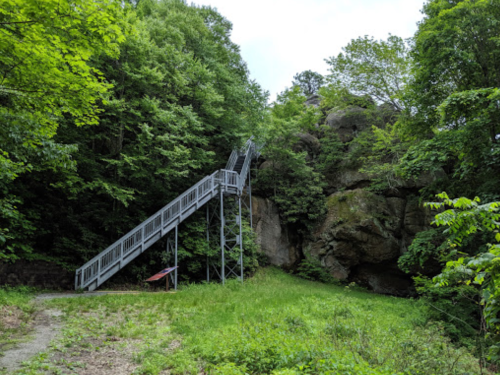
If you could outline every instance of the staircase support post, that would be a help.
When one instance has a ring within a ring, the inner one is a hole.
[[[174,277],[174,289],[177,290],[178,274],[178,267],[177,269],[178,263],[178,225],[176,225],[175,230],[175,267],[176,267],[174,271],[175,272]]]
[[[225,224],[224,209],[224,199],[223,188],[221,185],[220,190],[220,222],[221,220],[220,227],[220,234],[221,256],[221,275],[222,283],[224,286],[225,282],[225,237],[224,228]]]
[[[251,181],[251,167],[250,169],[251,164],[249,165],[248,176],[248,186],[247,188],[249,197],[249,201],[250,219],[250,226],[253,231],[253,221],[252,204],[252,200]]]
[[[206,265],[206,270],[207,282],[211,281],[210,280],[210,266],[209,261],[210,241],[209,229],[210,225],[209,208],[209,203],[207,203],[206,206],[206,219],[207,223],[206,230],[207,248]]]
[[[241,211],[242,213],[241,204],[241,195],[239,195],[238,198],[238,203],[239,209],[238,213],[239,217],[239,236],[240,256],[240,273],[241,281],[243,284],[243,241],[242,222],[242,218]]]

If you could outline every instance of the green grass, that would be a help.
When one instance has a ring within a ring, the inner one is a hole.
[[[191,285],[174,294],[111,295],[93,298],[54,300],[46,303],[52,308],[60,308],[65,312],[66,325],[63,336],[52,350],[62,352],[89,345],[89,338],[102,340],[103,345],[116,339],[133,341],[136,346],[135,362],[139,364],[136,374],[159,374],[167,368],[174,374],[196,374],[206,372],[213,374],[435,374],[479,374],[478,361],[464,349],[454,347],[443,335],[439,325],[427,321],[425,307],[417,301],[382,296],[351,288],[326,285],[298,279],[274,269],[260,271],[243,285],[235,281],[222,285]],[[49,369],[50,356],[43,354],[33,361],[21,374],[36,374],[42,368]]]
[[[0,307],[9,306],[14,306],[18,307],[22,309],[26,309],[30,307],[30,301],[34,294],[34,289],[29,287],[16,287],[2,286],[0,289]]]
[[[35,310],[34,305],[30,302],[34,295],[34,289],[27,287],[12,287],[4,286],[0,288],[0,356],[2,352],[12,347],[22,339],[28,331],[28,323]]]

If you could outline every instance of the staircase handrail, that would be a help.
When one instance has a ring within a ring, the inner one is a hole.
[[[234,149],[231,153],[225,168],[227,170],[233,170],[237,160],[238,156],[238,150]]]
[[[254,144],[252,140],[254,139],[254,136],[252,136],[246,141],[245,145],[240,148],[239,149],[235,148],[230,155],[229,159],[226,165],[226,170],[233,170],[237,160],[239,156],[245,155],[247,154],[249,149]]]
[[[255,150],[255,144],[249,140],[250,143],[248,145],[245,154],[246,157],[241,170],[240,172],[239,187],[238,185],[239,191],[243,191],[243,187],[244,188],[246,183],[246,179],[250,165],[254,156]]]

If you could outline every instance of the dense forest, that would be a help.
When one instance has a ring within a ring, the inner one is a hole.
[[[489,359],[498,361],[500,326],[499,313],[500,283],[500,0],[428,0],[423,6],[423,17],[414,36],[409,41],[393,35],[382,41],[365,36],[352,40],[339,55],[325,59],[330,71],[326,77],[311,71],[300,72],[274,103],[268,104],[268,94],[251,76],[237,46],[231,40],[231,23],[213,8],[192,6],[181,0],[99,1],[5,0],[0,10],[0,262],[44,260],[74,270],[201,178],[223,167],[231,151],[253,134],[265,147],[254,171],[256,192],[278,206],[280,219],[306,242],[334,205],[350,202],[347,196],[328,197],[345,189],[330,182],[347,170],[362,174],[364,183],[357,186],[373,196],[401,197],[401,190],[410,191],[417,204],[434,212],[426,230],[418,231],[399,259],[399,268],[414,277],[418,293],[433,306],[432,314],[445,322],[448,335],[465,346],[489,347]],[[194,255],[205,255],[203,214],[182,224],[180,256],[190,259],[187,275],[195,281],[202,265]],[[303,253],[293,270],[304,277],[338,283],[317,260]],[[161,261],[161,246],[146,254],[128,268],[127,280],[139,281]],[[256,250],[251,232],[247,230],[247,273],[267,262]],[[358,126],[334,128],[331,114],[356,118]],[[319,142],[314,152],[302,146],[309,135]],[[414,183],[425,175],[432,176],[421,185]]]

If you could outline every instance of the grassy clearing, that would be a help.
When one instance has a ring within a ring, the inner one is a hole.
[[[5,286],[0,289],[0,354],[13,346],[22,339],[29,329],[29,321],[35,310],[35,306],[30,302],[34,295],[33,288],[21,287],[14,288]]]
[[[242,285],[235,281],[225,285],[191,285],[175,294],[153,294],[121,295],[48,301],[47,306],[64,310],[66,323],[62,338],[51,351],[58,359],[58,368],[50,355],[42,354],[31,362],[20,374],[37,374],[43,368],[58,374],[78,373],[83,363],[72,362],[71,358],[85,350],[96,353],[110,346],[134,344],[135,349],[131,359],[135,364],[134,374],[246,374],[479,374],[478,361],[464,349],[456,348],[443,336],[439,325],[427,321],[425,307],[417,301],[382,296],[348,288],[325,285],[298,279],[274,269],[262,270],[252,279]]]

